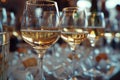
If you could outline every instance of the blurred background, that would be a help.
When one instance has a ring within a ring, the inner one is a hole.
[[[97,8],[99,11],[103,11],[105,15],[106,18],[108,18],[113,21],[113,23],[117,24],[116,23],[116,19],[119,19],[120,15],[120,0],[55,0],[53,1],[57,1],[59,8],[59,9],[61,12],[64,7],[73,6],[77,6],[83,8],[87,8],[89,11],[93,5],[93,9],[94,7],[95,9],[97,4]],[[20,21],[22,13],[24,6],[26,0],[0,0],[0,7],[4,7],[8,10],[7,11],[13,12],[15,14],[17,23],[16,26],[18,30],[20,27]]]

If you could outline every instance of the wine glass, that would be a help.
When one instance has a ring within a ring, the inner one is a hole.
[[[86,29],[88,32],[88,36],[87,37],[90,43],[92,50],[90,51],[95,51],[93,50],[97,47],[96,46],[97,41],[99,45],[100,42],[98,42],[100,39],[101,38],[104,36],[105,22],[104,16],[103,12],[88,12],[87,15],[87,19],[88,25]],[[93,62],[91,69],[89,69],[86,73],[85,71],[86,74],[85,75],[91,76],[91,79],[93,80],[94,76],[95,78],[97,74],[98,75],[100,76],[101,74],[101,72],[95,68],[97,66],[95,64],[97,63],[94,62],[96,58],[95,53],[91,53],[91,54],[90,58],[94,60],[93,61],[92,64]]]
[[[0,80],[7,80],[7,72],[9,65],[9,33],[8,33],[4,31],[5,32],[0,32]]]
[[[24,41],[34,48],[38,56],[38,60],[39,60],[38,64],[40,67],[39,71],[37,72],[39,72],[39,76],[38,80],[45,80],[45,78],[43,68],[43,58],[46,52],[46,50],[58,40],[60,35],[60,31],[58,25],[59,27],[59,14],[57,4],[55,1],[41,0],[43,1],[36,0],[35,2],[31,2],[27,1],[26,4],[26,6],[23,13],[23,17],[21,27],[21,34]]]
[[[114,38],[114,34],[112,26],[113,26],[113,24],[112,20],[108,19],[105,21],[106,23],[105,22],[106,26],[104,34],[104,40],[105,38],[104,42],[105,40],[105,45],[109,50],[112,49],[113,49],[111,44]]]
[[[65,42],[69,44],[70,48],[72,51],[72,60],[71,58],[73,66],[73,71],[71,75],[70,76],[71,79],[75,79],[75,70],[76,58],[75,60],[76,50],[77,46],[81,44],[80,43],[87,37],[87,32],[83,29],[85,28],[87,24],[86,19],[86,15],[85,10],[82,9],[77,7],[67,7],[63,8],[61,19],[60,25],[61,27],[61,37]]]
[[[87,28],[88,34],[87,38],[88,38],[92,47],[95,47],[96,43],[100,38],[104,36],[104,35],[105,21],[103,12],[88,12],[87,16],[88,24]]]

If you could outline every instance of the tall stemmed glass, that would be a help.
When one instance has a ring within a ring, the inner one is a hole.
[[[58,26],[59,24],[59,14],[58,10],[57,3],[53,1],[41,0],[43,1],[37,0],[39,1],[35,0],[37,1],[33,3],[33,2],[26,1],[28,2],[26,2],[26,6],[24,10],[22,22],[21,29],[21,33],[23,40],[33,47],[38,54],[38,58],[40,67],[39,72],[40,78],[39,76],[38,80],[45,80],[43,68],[43,58],[47,49],[59,39],[60,33]]]
[[[86,30],[88,31],[88,36],[87,37],[90,42],[92,49],[91,51],[95,51],[93,50],[95,47],[97,42],[100,38],[104,36],[104,32],[105,24],[104,14],[101,12],[88,12],[87,15],[88,25]],[[94,54],[89,54],[92,56],[90,56],[93,61],[92,62],[93,65],[91,66],[93,67],[89,68],[91,69],[84,73],[87,75],[91,76],[91,80],[93,80],[94,76],[99,75],[99,77],[101,73],[98,69],[97,71],[95,64],[96,66],[98,62],[96,60],[96,56],[95,55],[97,54],[92,53]]]
[[[87,28],[88,34],[88,38],[92,47],[95,47],[96,43],[100,38],[104,36],[104,32],[105,24],[104,14],[101,12],[88,12],[87,16],[88,24]]]
[[[70,78],[73,79],[75,79],[75,57],[76,53],[75,55],[76,48],[86,37],[87,36],[87,32],[85,31],[84,30],[85,27],[87,23],[86,22],[86,17],[85,10],[81,9],[77,7],[67,7],[63,9],[63,14],[62,14],[60,26],[61,26],[61,37],[64,41],[68,43],[72,51],[72,56],[73,72],[71,76],[70,74]]]

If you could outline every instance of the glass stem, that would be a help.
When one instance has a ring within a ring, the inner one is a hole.
[[[72,78],[71,76],[72,80],[75,78],[75,63],[76,65],[75,57],[76,51],[75,51],[76,49],[76,45],[72,46],[71,45],[72,55]]]
[[[72,77],[71,75],[72,80],[74,80],[75,76],[75,67],[76,63],[75,59],[76,49],[76,45],[73,45],[70,47],[72,51]],[[70,80],[71,80],[71,79],[70,78]]]
[[[75,75],[75,63],[76,65],[75,56],[75,50],[72,50],[72,56],[73,54],[72,59],[73,69],[72,74],[73,78]]]
[[[36,80],[45,80],[44,72],[43,67],[43,59],[45,52],[45,50],[40,50],[40,54],[38,54],[38,66],[39,72],[38,70],[39,74],[39,77],[40,75],[39,79]]]
[[[43,58],[39,58],[38,60],[39,60],[38,64],[39,62],[39,66],[40,70],[39,68],[40,72],[40,77],[41,79],[39,80],[44,80],[44,76],[43,65],[42,67],[43,63]]]

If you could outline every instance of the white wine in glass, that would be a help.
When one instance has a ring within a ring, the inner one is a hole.
[[[72,50],[74,50],[78,44],[79,45],[83,40],[84,42],[84,40],[87,36],[87,32],[86,32],[81,29],[73,29],[75,28],[71,29],[67,29],[65,27],[61,33],[61,38],[70,45]]]
[[[72,60],[71,58],[73,66],[73,71],[71,75],[69,76],[71,80],[72,78],[72,80],[76,79],[75,68],[75,63],[76,65],[75,58],[76,53],[75,55],[76,48],[79,44],[80,45],[81,42],[84,41],[87,36],[87,31],[85,31],[85,28],[87,24],[86,15],[85,10],[82,9],[77,7],[67,7],[63,8],[61,20],[60,27],[61,25],[61,37],[65,42],[69,44],[70,48],[72,51]]]
[[[89,28],[89,26],[86,30],[88,31],[88,38],[90,42],[92,47],[94,47],[96,42],[102,37],[104,36],[104,28],[98,27],[99,28],[93,27]]]
[[[21,29],[21,33],[23,40],[35,49],[35,50],[38,54],[39,63],[38,65],[40,66],[39,73],[38,71],[39,77],[38,76],[37,80],[46,80],[45,75],[44,77],[43,64],[43,58],[47,49],[52,45],[59,39],[60,35],[60,31],[58,25],[59,27],[59,13],[57,3],[55,1],[41,0],[43,1],[37,0],[35,2],[31,2],[27,1],[24,10],[22,22]]]
[[[105,21],[103,12],[88,12],[87,15],[87,20],[88,24],[86,29],[88,32],[88,36],[87,37],[90,42],[92,49],[92,51],[94,51],[94,49],[98,40],[102,37],[104,36],[105,26]],[[85,76],[86,75],[91,77],[91,80],[93,80],[95,76],[96,78],[96,75],[101,76],[102,74],[102,72],[100,70],[96,69],[96,67],[97,63],[94,63],[94,61],[96,58],[95,54],[93,53],[93,55],[92,53],[90,57],[94,60],[90,63],[92,63],[92,67],[88,70],[85,72]]]
[[[87,16],[88,24],[87,28],[88,34],[87,38],[88,38],[92,47],[94,47],[96,43],[100,38],[104,36],[105,23],[104,14],[101,12],[88,12]]]
[[[29,44],[32,45],[33,48],[38,49],[47,49],[48,48],[53,44],[59,39],[58,36],[59,34],[60,36],[60,32],[56,30],[55,31],[53,30],[49,31],[51,30],[40,30],[42,31],[38,30],[21,30],[22,34],[22,36],[24,40],[25,41]]]

